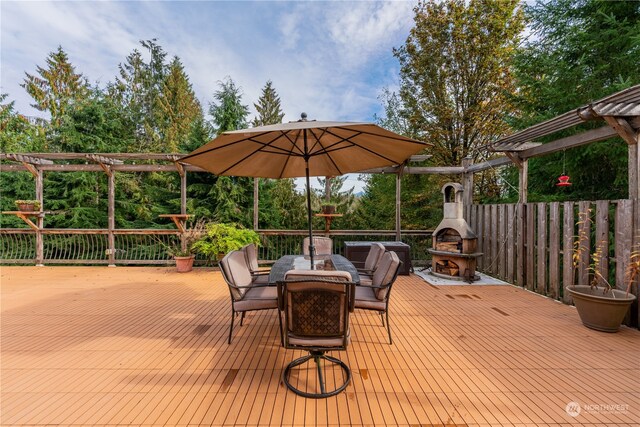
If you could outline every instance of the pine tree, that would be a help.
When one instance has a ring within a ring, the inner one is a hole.
[[[272,85],[271,80],[268,80],[262,90],[262,93],[257,103],[253,103],[258,115],[254,119],[251,126],[255,127],[281,123],[284,116],[284,114],[281,108],[281,103],[280,99]]]
[[[57,50],[50,53],[46,60],[46,68],[37,65],[37,75],[24,72],[26,76],[21,85],[34,100],[33,107],[41,111],[49,112],[51,116],[51,123],[54,128],[59,125],[63,115],[72,103],[83,98],[88,93],[88,85],[86,80],[82,75],[75,72],[75,68],[69,61],[68,56],[60,45]]]
[[[242,104],[242,92],[241,88],[237,87],[231,78],[227,77],[225,81],[219,82],[220,89],[214,92],[214,101],[210,103],[209,112],[213,119],[214,129],[215,133],[219,134],[226,131],[242,129],[247,128],[247,117],[249,113],[248,106]]]
[[[521,117],[514,121],[514,127],[523,128],[538,123],[639,83],[640,75],[640,3],[631,1],[610,2],[595,0],[552,0],[524,6],[533,33],[519,51],[514,66],[520,89],[516,98]],[[619,138],[608,140],[530,160],[529,165],[529,200],[591,200],[627,198],[627,145]],[[564,172],[568,173],[573,183],[572,187],[556,187],[557,177]],[[582,131],[587,127],[601,127],[601,120],[583,124],[579,129],[563,131],[562,137]],[[504,177],[517,188],[517,174],[515,170],[504,172]],[[516,191],[510,190],[510,200],[517,199]]]
[[[155,39],[139,42],[149,53],[149,61],[145,61],[140,51],[136,49],[128,55],[125,62],[119,65],[119,75],[114,83],[109,85],[110,95],[119,102],[127,113],[128,119],[135,128],[136,137],[138,144],[138,151],[146,152],[153,151],[162,152],[166,151],[162,143],[161,127],[162,117],[159,106],[159,100],[167,74],[167,66],[165,62],[166,54]]]
[[[202,117],[202,110],[199,102],[196,97],[191,84],[177,55],[169,65],[169,69],[158,99],[158,106],[160,118],[160,130],[163,143],[166,152],[178,152],[186,148],[193,123]]]

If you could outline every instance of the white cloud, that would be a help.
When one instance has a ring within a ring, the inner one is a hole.
[[[30,99],[19,85],[26,71],[33,74],[37,65],[43,65],[47,54],[62,45],[76,68],[92,81],[99,81],[103,84],[114,79],[118,64],[144,39],[156,38],[169,56],[179,55],[199,97],[206,110],[219,81],[230,75],[243,90],[245,102],[252,108],[266,80],[271,79],[281,97],[286,120],[297,120],[302,111],[319,120],[370,120],[379,107],[377,97],[382,87],[395,85],[397,80],[397,64],[390,49],[403,43],[412,24],[412,2],[257,2],[46,2],[30,3],[2,1],[0,5],[1,66],[0,91],[9,93],[19,111],[28,114],[40,114],[29,107]]]

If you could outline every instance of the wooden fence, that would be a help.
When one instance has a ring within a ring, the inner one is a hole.
[[[617,200],[513,204],[473,205],[466,209],[466,219],[478,236],[478,249],[484,253],[478,264],[477,270],[565,303],[571,303],[566,287],[574,283],[588,284],[594,268],[614,286],[623,284],[633,244],[633,229],[634,207],[633,200]],[[573,255],[577,237],[582,236],[580,244],[588,248],[574,263]],[[638,321],[636,302],[626,323],[634,324]],[[591,254],[598,252],[604,255],[594,265]],[[631,291],[638,296],[638,286],[634,285]]]

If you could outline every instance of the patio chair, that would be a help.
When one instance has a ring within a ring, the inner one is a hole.
[[[365,260],[363,268],[357,268],[362,283],[363,279],[371,281],[373,274],[377,268],[382,257],[385,252],[385,247],[381,243],[376,242],[372,243],[368,254]]]
[[[269,277],[270,269],[260,268],[258,262],[257,249],[254,244],[250,244],[245,246],[240,250],[244,251],[249,269],[251,274],[253,278],[254,283],[261,284],[269,284]]]
[[[382,326],[385,327],[385,315],[386,317],[386,324],[389,337],[389,343],[392,344],[392,339],[389,320],[389,303],[391,288],[397,277],[401,263],[396,253],[392,251],[386,251],[382,257],[378,268],[373,275],[371,285],[357,286],[355,292],[355,308],[378,311],[381,316]]]
[[[240,326],[242,326],[246,311],[252,311],[270,309],[278,309],[278,295],[276,287],[255,283],[251,275],[246,259],[244,251],[239,250],[230,252],[220,261],[221,271],[224,279],[228,285],[231,297],[232,311],[228,343],[231,344],[235,316],[241,314]],[[278,311],[278,317],[281,337],[282,335],[282,322]]]
[[[284,313],[283,344],[285,348],[306,351],[310,354],[294,360],[288,364],[283,373],[283,381],[288,388],[300,396],[311,398],[324,398],[336,395],[343,391],[351,381],[351,372],[348,366],[339,359],[326,355],[327,351],[345,350],[350,342],[349,315],[353,310],[355,284],[341,278],[330,280],[319,274],[317,278],[310,277],[305,280],[286,280],[278,283],[280,308]],[[314,392],[309,390],[309,383],[304,390],[293,385],[290,380],[291,373],[294,368],[307,362],[312,359],[315,361],[318,378],[318,385]],[[340,367],[343,372],[342,381],[339,374],[327,375],[329,379],[335,379],[336,384],[327,390],[324,372],[327,366]],[[321,364],[325,360],[325,369]]]
[[[327,237],[313,236],[313,243],[315,251],[313,256],[317,255],[320,256],[327,255],[331,255],[333,252],[333,244],[332,239]],[[302,245],[303,255],[309,256],[309,237],[305,237]]]

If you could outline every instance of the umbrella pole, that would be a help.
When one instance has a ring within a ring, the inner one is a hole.
[[[306,187],[307,193],[307,210],[308,224],[309,240],[309,244],[310,266],[311,270],[315,270],[314,261],[314,255],[315,249],[313,241],[312,226],[311,204],[310,185],[309,158],[308,154],[307,141],[307,133],[306,128],[303,133],[304,142],[305,162]]]

